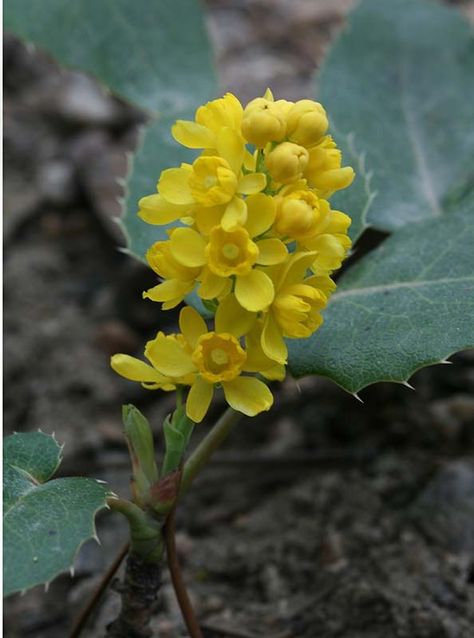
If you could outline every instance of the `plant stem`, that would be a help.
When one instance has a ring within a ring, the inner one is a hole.
[[[197,619],[184,582],[177,554],[175,542],[175,519],[176,503],[171,510],[167,518],[164,529],[164,533],[167,555],[167,560],[173,586],[190,638],[203,638]]]
[[[189,489],[196,476],[207,463],[214,452],[222,443],[239,420],[242,415],[229,407],[197,447],[185,464],[182,475],[179,495],[183,496]]]
[[[125,499],[117,498],[108,498],[107,503],[111,509],[120,512],[127,518],[130,529],[130,535],[131,539],[130,544],[131,552],[141,557],[144,561],[153,563],[161,561],[163,553],[163,543],[161,531],[161,523],[152,517],[132,502]]]
[[[149,638],[153,635],[150,626],[150,622],[157,609],[158,595],[161,585],[162,566],[161,561],[153,562],[147,561],[131,551],[127,559],[125,576],[120,588],[122,605],[119,617],[108,626],[106,634],[108,638]]]
[[[69,638],[79,638],[90,616],[109,584],[111,580],[119,568],[129,550],[129,543],[126,542],[102,578],[99,584],[93,593],[90,599],[86,605],[81,611],[74,624],[70,634]]]

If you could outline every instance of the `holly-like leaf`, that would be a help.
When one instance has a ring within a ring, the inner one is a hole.
[[[199,2],[195,0],[162,0],[156,3],[145,0],[82,0],[78,2],[66,2],[62,0],[6,0],[4,4],[4,27],[8,30],[48,52],[63,65],[91,74],[109,90],[151,113],[162,113],[180,112],[213,89],[214,81],[210,51],[204,29]]]
[[[60,573],[71,568],[76,554],[81,545],[95,534],[94,519],[96,512],[105,506],[108,490],[104,485],[93,479],[76,477],[51,480],[61,461],[61,447],[53,437],[41,432],[13,434],[4,440],[4,478],[3,487],[4,509],[3,521],[4,535],[4,595],[27,589],[36,585],[49,582]]]
[[[325,324],[307,340],[289,340],[290,355],[289,368],[295,376],[317,374],[328,377],[350,392],[356,392],[368,385],[381,381],[405,382],[417,369],[439,362],[457,351],[474,346],[474,209],[468,206],[445,217],[415,223],[396,232],[377,249],[365,257],[343,277],[324,314]]]
[[[346,163],[352,162],[359,175],[352,187],[334,196],[333,207],[339,207],[353,217],[353,238],[363,229],[364,221],[378,229],[392,231],[414,221],[436,218],[450,213],[452,195],[474,181],[474,129],[473,125],[474,83],[474,45],[470,27],[457,11],[428,0],[362,0],[349,16],[347,26],[330,51],[319,79],[318,95],[330,114],[334,125],[335,138],[342,149]],[[368,206],[366,175],[354,161],[351,146],[364,161],[368,171],[373,173],[370,182],[370,190],[377,193],[374,202]]]
[[[77,2],[66,2],[62,0],[6,0],[4,8],[5,28],[51,53],[62,65],[92,74],[109,90],[147,111],[153,121],[142,130],[142,141],[134,160],[130,164],[130,172],[124,204],[122,223],[130,253],[142,259],[152,242],[166,238],[166,228],[146,224],[136,217],[139,198],[156,191],[156,183],[161,170],[191,159],[193,153],[171,140],[170,128],[175,119],[192,119],[198,105],[215,97],[217,83],[211,52],[199,0],[81,0]]]

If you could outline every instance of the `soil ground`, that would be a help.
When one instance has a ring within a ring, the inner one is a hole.
[[[471,638],[474,626],[474,355],[468,352],[452,357],[452,365],[441,365],[418,372],[411,381],[416,391],[387,383],[363,391],[364,405],[325,379],[287,380],[276,392],[276,406],[268,415],[243,420],[178,511],[178,550],[206,638]],[[159,425],[171,405],[169,396],[144,390],[115,376],[108,367],[109,354],[123,352],[139,355],[145,340],[158,329],[175,325],[176,313],[160,313],[157,304],[141,301],[141,291],[155,282],[148,269],[117,251],[122,240],[112,219],[118,214],[116,177],[125,172],[125,150],[133,148],[142,114],[100,92],[93,81],[79,74],[60,70],[44,56],[8,36],[5,41],[5,433],[43,428],[66,443],[62,474],[85,474],[107,480],[116,492],[128,494],[129,469],[120,420],[120,405],[131,401],[143,410],[154,424],[159,442]],[[207,16],[224,89],[232,89],[244,100],[260,95],[268,84],[280,98],[312,96],[311,76],[352,1],[212,0],[207,3]],[[40,587],[6,601],[5,634],[8,638],[62,638],[127,534],[118,515],[100,515],[97,528],[103,545],[86,543],[76,560],[74,580],[67,574],[53,581],[47,593]],[[169,580],[165,575],[161,612],[154,622],[155,634],[165,638],[186,636]],[[117,611],[119,598],[111,588],[84,635],[98,638]],[[198,430],[197,440],[222,408],[220,404]],[[461,8],[473,15],[473,2],[463,3]]]

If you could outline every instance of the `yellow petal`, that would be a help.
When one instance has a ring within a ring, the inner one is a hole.
[[[304,277],[307,271],[312,265],[318,254],[314,251],[309,252],[307,251],[298,251],[293,253],[288,261],[284,266],[280,280],[277,285],[277,289],[281,289],[284,287],[300,282]]]
[[[215,315],[215,323],[216,331],[229,333],[238,338],[249,332],[256,319],[256,314],[245,310],[238,302],[234,294],[229,294],[220,302]]]
[[[228,280],[218,276],[211,272],[206,268],[203,274],[200,286],[197,290],[197,294],[203,299],[213,299],[218,298],[226,286]]]
[[[248,171],[254,172],[256,167],[257,155],[257,151],[256,151],[252,154],[246,149],[244,153],[244,161],[243,159],[245,169]]]
[[[150,224],[162,225],[172,222],[184,216],[189,211],[189,206],[182,206],[169,203],[160,194],[154,194],[139,199],[139,207],[138,216],[146,222]]]
[[[194,211],[194,221],[199,232],[205,235],[209,235],[212,229],[220,223],[226,207],[226,204],[220,206],[199,208]]]
[[[186,340],[192,347],[194,349],[200,336],[208,331],[205,321],[199,313],[193,307],[186,306],[181,311],[179,317],[179,323],[180,329]]]
[[[259,270],[252,270],[248,275],[236,277],[235,294],[238,301],[246,310],[253,312],[258,312],[268,307],[272,302],[274,298],[274,288],[271,279],[263,272]]]
[[[271,381],[284,381],[286,374],[286,369],[284,365],[279,364],[275,364],[275,365],[268,369],[261,372],[261,375],[265,378]]]
[[[191,388],[186,401],[186,413],[189,418],[196,423],[201,422],[207,412],[213,396],[213,385],[198,376]]]
[[[234,229],[238,226],[241,226],[245,224],[247,217],[247,207],[245,201],[238,197],[234,197],[227,206],[221,221],[221,224],[225,231],[229,231]]]
[[[164,375],[171,377],[182,377],[196,370],[190,355],[185,352],[183,348],[174,337],[159,333],[155,339],[148,342],[145,348],[145,355],[152,363],[155,368]]]
[[[245,347],[247,355],[243,370],[249,372],[257,372],[263,374],[263,372],[275,366],[275,361],[268,358],[264,352],[261,345],[261,337],[263,324],[259,320],[245,337]]]
[[[287,258],[288,254],[287,248],[283,242],[275,238],[267,239],[256,242],[259,250],[259,254],[257,259],[257,263],[263,265],[273,265],[281,263]]]
[[[325,232],[330,233],[346,233],[348,229],[352,222],[351,218],[346,214],[340,211],[335,210],[331,210],[329,223],[325,229]]]
[[[244,157],[244,152],[245,148],[242,137],[234,130],[228,127],[224,127],[219,132],[217,136],[217,148],[219,155],[227,161],[234,172],[237,176],[240,172]]]
[[[180,168],[172,168],[164,170],[161,174],[158,185],[159,192],[169,203],[180,205],[192,205],[194,202],[188,182],[189,178],[192,173],[192,166],[183,163]]]
[[[273,396],[271,392],[264,382],[253,377],[246,377],[240,376],[233,380],[222,383],[226,400],[229,405],[235,410],[243,413],[248,416],[254,416],[263,411],[268,411],[273,403]]]
[[[266,187],[266,183],[267,179],[265,173],[252,173],[246,175],[240,179],[238,186],[238,192],[242,194],[249,195],[255,194],[261,191]]]
[[[172,129],[172,134],[175,140],[187,148],[197,149],[202,148],[214,148],[216,143],[215,136],[209,129],[202,125],[191,121],[177,120]]]
[[[315,288],[320,291],[328,298],[332,295],[336,288],[336,284],[329,276],[319,275],[315,275],[310,277],[305,280],[305,284],[309,285]]]
[[[251,237],[257,237],[269,229],[272,225],[275,219],[276,214],[276,210],[273,198],[262,193],[258,193],[249,197],[246,201],[247,205],[247,219],[245,226]]]
[[[134,357],[124,354],[116,354],[111,357],[110,364],[113,370],[125,378],[134,381],[149,383],[153,382],[160,383],[165,382],[166,378],[150,365]]]
[[[270,88],[268,87],[267,87],[263,96],[266,100],[274,102],[274,97],[272,92]]]
[[[181,300],[191,291],[194,286],[194,282],[188,282],[175,279],[170,279],[159,284],[149,289],[143,293],[143,298],[147,298],[153,301],[160,302],[168,302],[177,298]]]
[[[269,358],[283,365],[287,364],[288,351],[284,340],[278,325],[273,317],[272,313],[268,313],[264,321],[264,327],[262,333],[262,349]]]
[[[333,270],[339,268],[343,259],[345,258],[347,250],[350,245],[350,240],[347,236],[339,235],[323,234],[311,239],[311,247],[317,254],[315,258],[315,265],[319,266],[326,270]],[[340,238],[343,238],[341,242]]]
[[[170,239],[170,248],[172,256],[181,264],[188,267],[198,267],[203,266],[206,262],[204,251],[206,244],[205,239],[196,231],[191,228],[176,228],[172,233]]]

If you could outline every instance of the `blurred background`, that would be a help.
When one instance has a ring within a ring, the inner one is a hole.
[[[392,384],[375,385],[361,392],[364,405],[322,377],[286,382],[276,390],[276,406],[270,413],[242,422],[178,511],[178,546],[185,573],[206,636],[253,638],[329,637],[468,638],[474,626],[474,374],[474,355],[469,352],[452,357],[453,364],[424,369],[410,380],[416,391]],[[159,329],[173,329],[178,316],[141,299],[141,291],[155,284],[155,276],[145,266],[119,252],[124,240],[114,220],[118,213],[127,152],[134,148],[143,114],[102,92],[92,79],[78,73],[62,70],[42,54],[6,34],[4,42],[4,163],[5,433],[41,428],[65,443],[63,474],[86,474],[109,481],[113,490],[128,495],[128,459],[121,431],[120,405],[131,401],[144,411],[157,430],[174,397],[145,390],[116,376],[109,368],[109,356],[119,351],[141,356],[144,342]],[[354,2],[346,0],[206,0],[206,16],[223,90],[232,90],[244,102],[262,93],[268,85],[279,98],[295,99],[314,96],[312,76]],[[99,516],[100,548],[92,542],[83,547],[77,560],[74,580],[65,574],[54,581],[45,595],[43,586],[6,601],[6,637],[61,638],[127,535],[118,515]],[[164,612],[156,619],[155,630],[162,637],[186,636],[167,575],[163,591]],[[110,590],[85,635],[95,638],[117,612],[119,597]],[[474,1],[451,1],[474,22]],[[219,403],[196,433],[197,440],[224,406]]]

